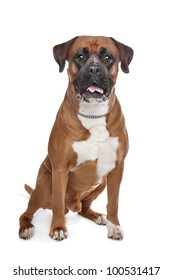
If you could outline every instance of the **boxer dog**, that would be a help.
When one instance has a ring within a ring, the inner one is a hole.
[[[53,213],[50,231],[50,238],[57,240],[63,240],[68,236],[65,220],[65,215],[70,210],[79,214],[84,217],[92,220],[97,224],[107,226],[108,234],[108,238],[123,240],[123,232],[120,226],[118,215],[118,204],[119,190],[123,172],[124,164],[124,160],[128,150],[128,138],[123,115],[120,104],[115,94],[115,85],[117,78],[119,62],[123,72],[129,73],[129,65],[133,56],[133,50],[127,46],[110,37],[94,36],[78,36],[66,42],[55,46],[53,49],[54,58],[59,65],[59,71],[62,72],[65,66],[65,62],[68,61],[68,75],[69,81],[64,100],[59,109],[50,137],[48,147],[48,154],[41,165],[39,170],[35,190],[25,184],[25,188],[31,196],[29,202],[27,210],[20,216],[20,223],[19,236],[24,239],[28,239],[32,237],[34,232],[34,227],[32,221],[34,213],[40,208],[51,209]],[[107,211],[106,216],[91,209],[91,204],[106,187],[108,196]]]

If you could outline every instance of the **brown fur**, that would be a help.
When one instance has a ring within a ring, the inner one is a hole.
[[[35,190],[25,184],[25,189],[31,196],[29,201],[27,210],[20,216],[20,223],[19,236],[26,239],[32,236],[24,234],[25,230],[33,227],[31,222],[34,214],[39,208],[43,208],[52,209],[53,215],[50,231],[50,236],[57,240],[63,240],[67,231],[65,220],[65,214],[70,210],[92,220],[96,221],[103,214],[92,211],[90,207],[92,202],[104,189],[107,184],[108,192],[107,219],[115,225],[119,225],[118,214],[118,198],[120,183],[122,178],[124,163],[124,159],[128,150],[128,138],[124,120],[120,105],[117,99],[111,111],[106,117],[107,130],[111,136],[118,137],[120,144],[117,153],[117,157],[116,168],[111,171],[107,176],[103,178],[99,186],[93,188],[97,183],[96,166],[97,162],[92,160],[87,161],[77,167],[77,156],[72,147],[73,141],[79,141],[88,139],[90,135],[89,131],[83,127],[75,111],[71,109],[67,96],[69,92],[74,104],[78,108],[79,103],[77,99],[72,81],[78,74],[78,70],[73,62],[73,57],[78,48],[89,47],[91,53],[97,53],[100,47],[104,46],[108,47],[117,58],[110,71],[114,83],[116,82],[118,71],[118,65],[120,61],[123,72],[128,72],[128,65],[133,57],[132,49],[111,38],[105,37],[98,37],[84,36],[80,37],[76,37],[69,41],[60,45],[54,47],[54,56],[60,67],[60,73],[64,68],[66,59],[69,63],[68,73],[69,82],[66,94],[63,102],[59,110],[50,136],[48,148],[48,154],[40,167],[37,178]],[[113,88],[110,98],[110,109],[112,103],[114,92]],[[59,234],[57,238],[54,238],[55,233]]]

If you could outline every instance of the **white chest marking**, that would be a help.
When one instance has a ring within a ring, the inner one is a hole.
[[[83,117],[78,116],[83,126],[89,130],[91,135],[87,140],[83,141],[78,141],[73,143],[73,148],[77,155],[77,165],[81,164],[88,160],[97,160],[97,175],[99,180],[101,180],[103,176],[107,175],[115,166],[116,158],[117,158],[116,151],[118,147],[118,137],[113,137],[109,136],[109,132],[106,128],[106,121],[105,117],[98,119],[87,119]],[[103,104],[99,111],[99,115],[103,109],[104,114],[107,106],[106,101],[103,108]],[[85,113],[89,111],[85,107]],[[99,104],[92,104],[98,106],[99,108]],[[91,105],[90,103],[89,109]]]

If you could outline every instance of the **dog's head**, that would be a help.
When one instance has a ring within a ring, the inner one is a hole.
[[[65,66],[66,59],[69,63],[68,73],[70,82],[73,84],[76,94],[77,99],[80,101],[92,102],[93,100],[98,102],[102,102],[108,99],[113,88],[116,82],[118,71],[118,67],[119,61],[121,64],[121,68],[123,72],[128,73],[129,71],[129,65],[133,57],[133,50],[129,47],[121,43],[110,37],[94,36],[79,36],[81,37],[76,37],[64,43],[57,45],[53,48],[54,57],[59,65],[59,71],[62,72]]]

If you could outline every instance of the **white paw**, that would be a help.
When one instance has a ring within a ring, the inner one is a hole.
[[[27,240],[31,238],[33,235],[35,231],[34,225],[33,227],[29,227],[29,228],[24,230],[23,233],[20,234],[20,237]]]
[[[95,221],[98,225],[106,225],[107,224],[107,220],[105,215],[102,215],[98,217]]]
[[[109,221],[107,222],[108,236],[109,238],[122,240],[124,236],[123,232],[120,226],[119,225],[115,225]]]
[[[52,237],[55,241],[56,240],[60,241],[67,238],[68,237],[68,233],[63,231],[64,230],[60,230],[58,231],[56,230],[53,235]]]

